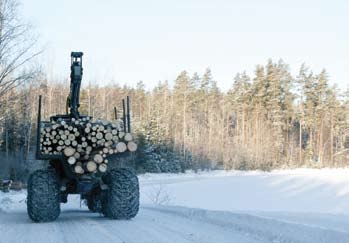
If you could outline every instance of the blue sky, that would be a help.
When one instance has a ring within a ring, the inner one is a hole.
[[[40,42],[45,48],[45,55],[41,57],[41,63],[48,63],[44,66],[52,76],[62,78],[69,76],[70,50],[84,51],[85,83],[89,81],[103,83],[112,81],[133,85],[142,79],[149,89],[160,80],[173,81],[181,70],[203,73],[206,67],[210,67],[219,86],[226,91],[231,85],[234,74],[245,70],[252,75],[256,64],[264,64],[270,58],[277,59],[281,58],[291,66],[291,70],[294,75],[304,61],[317,73],[324,67],[329,72],[331,83],[337,83],[342,90],[349,85],[349,1],[293,0],[286,1],[258,0],[178,0],[174,1],[154,0],[140,1],[98,0],[61,0],[57,1],[39,0],[22,0],[21,11],[25,18],[35,25],[40,37]]]

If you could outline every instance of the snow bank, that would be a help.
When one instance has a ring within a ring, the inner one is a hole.
[[[140,176],[142,202],[146,204],[153,203],[161,200],[154,200],[154,195],[156,195],[161,199],[161,193],[167,198],[165,205],[172,205],[199,208],[213,210],[236,211],[276,211],[299,212],[344,213],[349,213],[349,169],[298,169],[294,170],[279,170],[270,172],[254,171],[247,172],[239,171],[223,171],[203,172],[196,174],[192,172],[178,175],[170,174],[146,174]]]
[[[0,191],[0,210],[1,212],[5,212],[17,209],[22,209],[20,208],[26,207],[26,193],[23,189],[23,191],[11,191],[8,193],[4,193]]]

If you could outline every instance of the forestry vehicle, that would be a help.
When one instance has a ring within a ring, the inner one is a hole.
[[[123,117],[118,119],[115,107],[115,120],[111,121],[101,120],[95,120],[91,117],[79,114],[79,98],[83,71],[82,64],[83,52],[71,52],[71,60],[70,91],[67,101],[67,110],[66,114],[50,116],[49,121],[41,121],[41,96],[39,96],[37,132],[36,159],[45,161],[46,168],[38,170],[32,173],[28,181],[27,210],[29,217],[35,222],[47,222],[56,220],[60,213],[60,203],[67,203],[68,194],[80,194],[81,199],[85,200],[90,211],[100,213],[111,219],[129,219],[135,217],[139,209],[139,186],[137,177],[130,167],[112,166],[114,161],[119,160],[123,161],[133,156],[133,152],[137,150],[137,145],[133,140],[130,127],[130,102],[128,96],[126,103],[123,99]]]

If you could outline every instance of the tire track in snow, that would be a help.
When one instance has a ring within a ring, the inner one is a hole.
[[[138,216],[131,220],[123,220],[117,221],[107,219],[99,215],[81,209],[63,210],[60,218],[55,222],[39,224],[30,222],[24,208],[19,210],[0,213],[0,243],[11,242],[36,243],[44,242],[53,243],[69,242],[78,243],[111,242],[116,243],[206,243],[226,243],[230,242],[249,243],[274,242],[287,243],[291,242],[314,243],[334,242],[338,243],[349,242],[349,233],[290,222],[284,222],[279,220],[250,215],[249,214],[202,210],[178,207],[142,206]]]

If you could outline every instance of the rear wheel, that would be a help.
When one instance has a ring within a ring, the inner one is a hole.
[[[132,218],[136,216],[139,210],[139,184],[138,179],[133,170],[125,168],[118,169],[114,169],[107,173],[104,177],[104,182],[108,185],[108,189],[107,194],[102,204],[102,211],[105,216],[114,219],[128,219]]]
[[[59,217],[60,211],[60,193],[59,180],[54,170],[50,170],[38,170],[33,173],[28,180],[27,209],[28,214],[31,220],[35,222],[46,222],[53,221]]]

